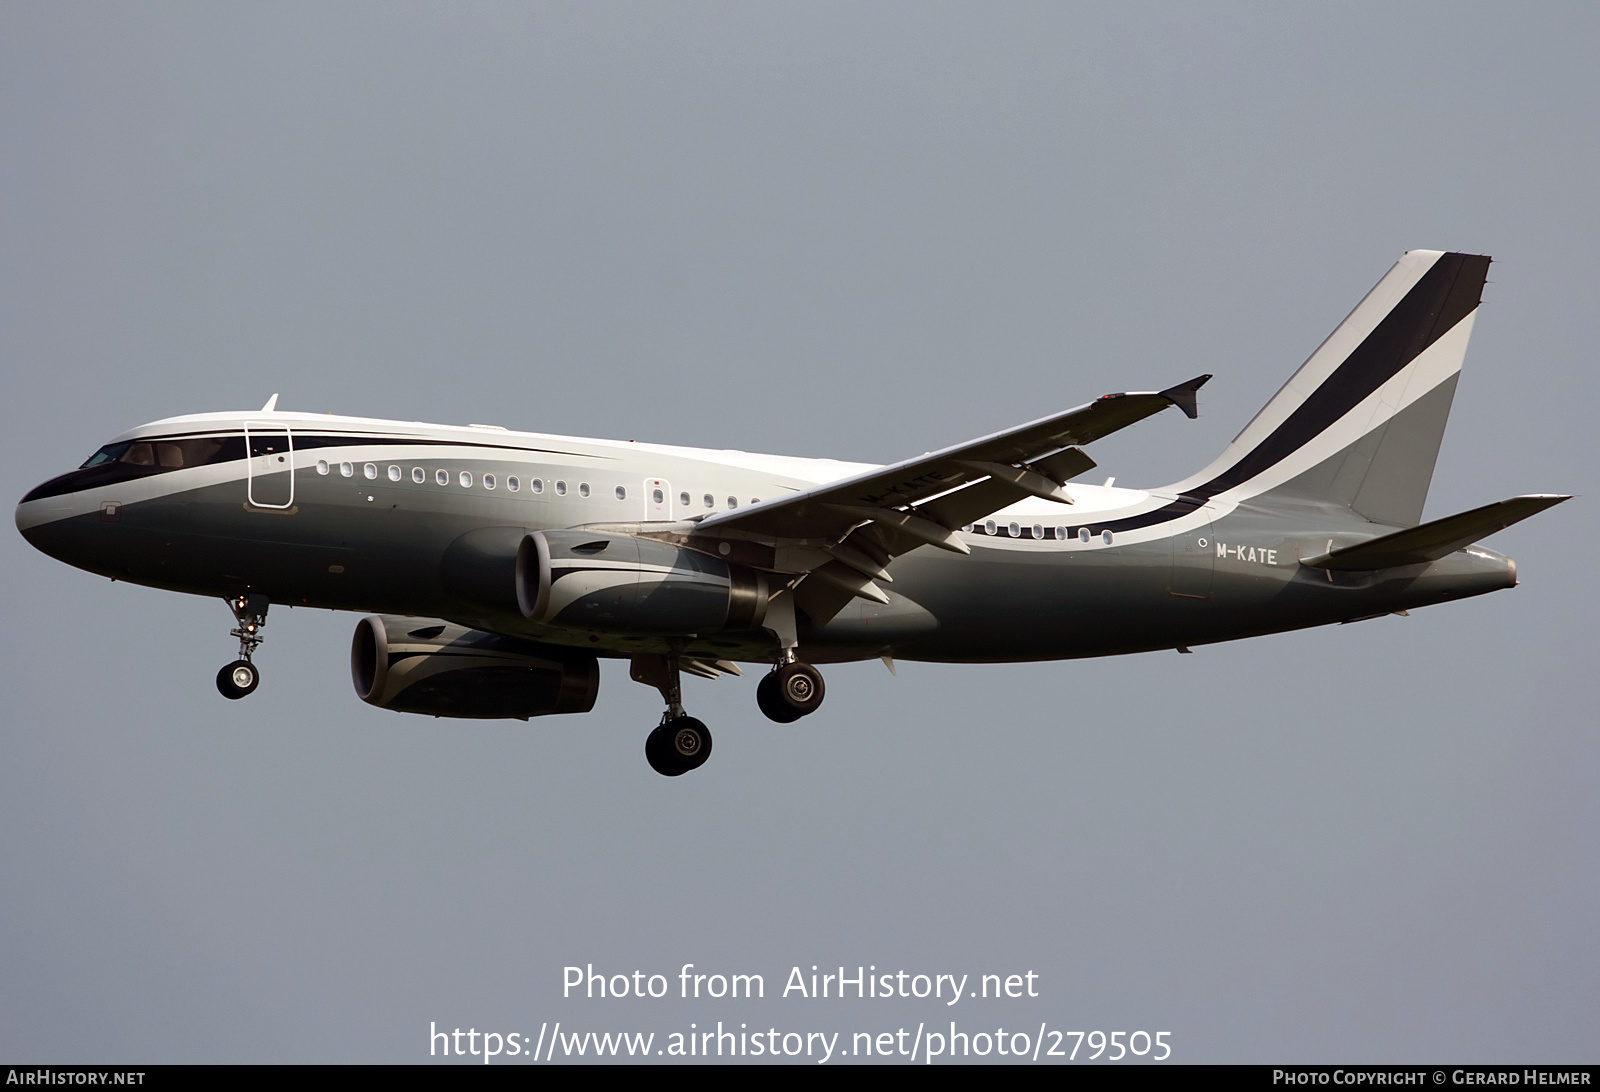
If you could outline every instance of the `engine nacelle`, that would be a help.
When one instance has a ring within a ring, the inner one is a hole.
[[[598,694],[599,668],[594,654],[550,646],[424,619],[369,615],[357,625],[352,644],[351,665],[354,686],[361,699],[380,708],[445,717],[486,719],[527,718],[540,715],[589,712]]]
[[[743,630],[761,626],[769,597],[765,575],[713,556],[657,540],[616,533],[576,530],[541,530],[527,535],[518,553],[515,582],[518,604],[525,617],[539,623],[620,633],[704,635],[726,629]]]

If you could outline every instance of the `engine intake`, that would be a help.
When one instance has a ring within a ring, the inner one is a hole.
[[[555,647],[425,619],[372,615],[359,622],[352,641],[351,660],[352,678],[358,697],[380,708],[445,717],[484,719],[525,719],[543,715],[588,712],[593,708],[599,688],[598,659],[591,653]]]

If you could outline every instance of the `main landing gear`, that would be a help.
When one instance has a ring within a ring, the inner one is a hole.
[[[704,723],[684,712],[681,700],[680,672],[677,654],[666,655],[640,655],[633,658],[630,675],[637,681],[656,686],[668,705],[660,723],[648,736],[645,745],[645,755],[652,769],[665,776],[680,776],[704,764],[712,751],[712,737]]]
[[[264,624],[270,600],[265,596],[254,593],[232,597],[227,602],[238,623],[238,627],[230,631],[230,635],[239,638],[239,658],[220,669],[216,677],[217,690],[226,698],[236,700],[255,692],[260,680],[259,670],[252,663],[253,654],[264,639],[260,632]]]
[[[661,723],[647,738],[645,746],[646,759],[656,772],[666,776],[677,776],[699,767],[708,759],[712,748],[712,738],[704,723],[695,718],[681,713],[675,716],[668,710]]]
[[[652,769],[665,776],[679,776],[703,765],[712,751],[712,736],[703,722],[685,713],[681,699],[679,654],[636,654],[632,659],[630,675],[636,681],[657,687],[668,705],[659,725],[650,733],[645,744],[645,755]],[[772,672],[759,681],[756,700],[763,713],[774,722],[791,723],[815,711],[822,704],[825,688],[821,674],[815,667],[795,660],[793,650],[787,650]]]
[[[816,668],[796,660],[790,660],[779,664],[758,683],[756,695],[759,708],[770,719],[779,723],[791,723],[815,711],[822,703],[825,693],[823,678]]]

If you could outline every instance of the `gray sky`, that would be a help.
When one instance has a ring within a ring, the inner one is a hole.
[[[783,1031],[890,1031],[905,1025],[1168,1031],[1182,1061],[1594,1061],[1600,1001],[1600,752],[1594,716],[1595,338],[1600,14],[1590,5],[532,4],[7,4],[0,8],[0,327],[5,495],[17,498],[129,426],[178,413],[256,407],[277,390],[288,408],[864,460],[893,460],[1123,389],[1149,389],[1213,371],[1197,423],[1165,413],[1093,450],[1121,484],[1162,484],[1207,462],[1406,248],[1458,249],[1496,256],[1427,510],[1434,517],[1528,491],[1587,495],[1489,541],[1518,560],[1521,588],[1400,617],[1169,654],[1029,666],[834,666],[820,714],[784,728],[755,711],[753,680],[688,681],[685,700],[717,733],[712,762],[682,780],[654,776],[640,753],[660,701],[610,664],[593,714],[524,723],[458,724],[376,711],[355,699],[345,665],[354,616],[274,610],[257,695],[228,704],[211,683],[234,650],[223,605],[92,578],[0,535],[7,621],[0,638],[8,712],[0,750],[0,1057],[33,1061],[417,1061],[428,1055],[427,1026],[675,1032],[723,1021]],[[791,965],[967,974],[1038,972],[1038,999],[816,1002],[777,997]],[[590,961],[606,971],[764,973],[762,1002],[562,1000],[562,967]]]

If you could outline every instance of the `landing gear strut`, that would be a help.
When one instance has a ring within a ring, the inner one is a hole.
[[[776,638],[779,648],[773,671],[759,681],[756,694],[758,706],[764,715],[779,723],[791,723],[815,711],[822,704],[825,688],[821,674],[813,667],[798,660],[796,652],[798,643],[792,591],[783,591],[769,602],[764,626]]]
[[[266,596],[255,594],[245,594],[226,600],[238,623],[238,627],[230,631],[230,635],[239,638],[239,658],[219,670],[216,679],[217,690],[226,698],[236,700],[247,696],[257,688],[260,680],[259,670],[251,663],[254,652],[264,639],[261,632],[270,602]]]
[[[648,736],[645,745],[645,755],[653,770],[665,776],[680,776],[704,764],[712,751],[712,737],[704,723],[684,712],[681,700],[680,672],[676,653],[665,655],[640,655],[633,657],[630,674],[633,679],[657,687],[667,704],[661,722]]]
[[[820,672],[810,665],[791,659],[777,665],[773,671],[761,679],[757,687],[757,703],[762,712],[770,719],[779,723],[791,723],[815,711],[822,703],[825,693],[825,686]]]

